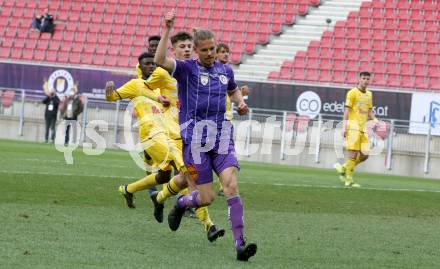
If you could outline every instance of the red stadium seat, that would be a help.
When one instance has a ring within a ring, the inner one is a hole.
[[[319,77],[319,81],[324,82],[331,82],[333,80],[332,75],[332,74],[331,70],[323,70],[321,69]]]
[[[373,85],[380,86],[387,86],[387,80],[386,76],[388,75],[381,73],[375,73],[371,84]]]
[[[346,71],[335,70],[333,73],[333,79],[331,81],[338,83],[344,83],[346,79],[345,72]]]
[[[308,55],[306,65],[307,68],[315,69],[318,69],[319,67],[319,63],[318,56],[314,57],[309,57]]]
[[[59,51],[57,55],[57,61],[62,62],[68,62],[69,58],[69,54],[70,53],[66,52]]]
[[[416,64],[414,68],[414,75],[419,76],[426,76],[428,72],[428,70],[426,66],[427,65],[421,64]]]
[[[295,68],[305,68],[307,64],[306,53],[307,52],[300,51],[296,53],[294,63]]]
[[[411,75],[402,75],[401,80],[401,87],[412,89],[415,87],[415,81],[413,76]]]
[[[81,54],[79,53],[71,52],[69,56],[69,61],[74,64],[77,64],[81,63]]]
[[[293,79],[296,80],[303,81],[307,78],[306,77],[305,69],[299,68],[301,69],[294,69],[293,75]]]
[[[91,65],[93,64],[93,58],[95,54],[96,53],[84,53],[86,52],[82,53],[81,62],[82,64]]]
[[[407,64],[403,63],[402,65],[401,63],[401,69],[400,67],[401,74],[407,76],[411,76],[414,72],[413,65],[411,64]]]
[[[305,79],[307,81],[319,81],[319,70],[317,69],[307,69],[307,75]]]
[[[427,77],[423,76],[415,76],[415,86],[413,86],[417,89],[421,89],[423,90],[428,89],[429,86]]]
[[[1,48],[0,46],[0,57],[3,58],[7,58],[9,56],[10,52],[10,48],[12,45],[12,39],[11,41],[11,45],[3,45],[4,43],[4,41]],[[23,43],[23,47],[19,47],[15,46],[17,48],[23,48],[24,46],[24,41]]]
[[[326,59],[327,58],[322,58],[320,59],[319,68],[322,70],[329,70],[333,69],[333,67],[332,60],[330,58]]]
[[[215,3],[211,0],[206,6],[199,0],[175,1],[158,0],[149,2],[147,9],[128,0],[119,0],[56,1],[50,5],[50,11],[56,15],[57,27],[53,36],[29,32],[30,20],[34,13],[26,10],[35,10],[36,14],[42,11],[35,1],[13,1],[2,1],[2,13],[13,14],[11,20],[0,20],[0,34],[4,38],[1,56],[19,59],[29,58],[29,51],[38,62],[42,51],[46,61],[75,64],[108,65],[122,67],[128,67],[135,63],[137,55],[145,50],[145,36],[159,33],[162,26],[164,12],[177,5],[179,11],[175,26],[175,32],[196,25],[211,28],[216,32],[217,39],[229,44],[234,52],[231,56],[233,63],[240,63],[242,53],[254,53],[255,43],[266,44],[269,40],[269,35],[280,33],[283,23],[292,24],[298,14],[306,15],[311,8],[322,2],[317,0],[294,0],[290,1],[278,0],[222,1]],[[283,79],[344,83],[352,81],[351,72],[358,72],[363,69],[381,66],[377,71],[388,73],[383,80],[397,86],[398,76],[420,74],[431,77],[435,72],[440,60],[438,12],[439,6],[431,1],[387,1],[375,0],[362,3],[359,11],[350,12],[346,21],[337,21],[334,30],[324,32],[320,41],[311,42],[306,52],[297,52],[295,58],[285,62],[283,66]],[[425,73],[419,68],[412,67],[426,65]],[[13,27],[14,31],[5,31],[6,26]],[[290,67],[294,67],[293,73],[286,74]],[[303,72],[306,66],[309,70],[310,76]],[[40,6],[48,5],[49,1],[45,0]],[[101,55],[114,56],[108,59]],[[272,73],[270,77],[281,77]],[[358,78],[355,73],[354,84]],[[36,45],[37,41],[43,41]]]
[[[44,60],[51,62],[56,62],[57,60],[57,52],[55,51],[49,51],[51,50],[47,51],[46,59]]]
[[[128,67],[129,65],[129,58],[127,57],[118,57],[117,60],[116,65],[120,67]]]
[[[400,76],[397,74],[389,74],[388,77],[387,82],[387,86],[390,87],[396,87],[396,88],[400,86],[401,85]]]
[[[234,64],[239,64],[241,61],[241,54],[237,53],[233,53],[231,56],[231,62]]]
[[[268,76],[268,79],[276,80],[279,79],[279,75],[280,73],[275,71],[271,71]]]
[[[308,13],[308,6],[306,5],[300,5],[298,9],[298,13],[303,16],[307,15]]]
[[[434,77],[430,79],[428,84],[428,88],[429,90],[440,91],[440,77]]]
[[[334,61],[333,69],[335,70],[344,71],[348,69],[351,69],[355,66],[351,65],[348,65],[346,61]],[[355,62],[358,63],[357,59]]]

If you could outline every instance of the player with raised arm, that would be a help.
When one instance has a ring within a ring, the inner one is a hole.
[[[235,155],[234,143],[232,137],[233,131],[231,121],[225,120],[226,104],[226,95],[230,95],[232,101],[236,102],[238,114],[246,114],[248,109],[235,82],[233,72],[230,66],[216,61],[216,55],[214,34],[208,30],[198,30],[194,37],[194,48],[200,59],[181,61],[166,57],[169,35],[174,22],[175,9],[166,15],[165,20],[166,27],[163,32],[155,57],[155,63],[170,72],[177,80],[179,89],[178,94],[180,105],[179,120],[183,145],[183,158],[187,169],[191,176],[190,184],[196,185],[196,190],[186,195],[180,196],[168,216],[168,222],[171,230],[177,230],[179,226],[186,207],[197,207],[209,205],[213,202],[215,196],[212,186],[212,171],[216,172],[224,188],[224,193],[227,199],[229,219],[235,242],[238,260],[246,261],[257,253],[257,245],[253,243],[246,243],[244,237],[243,205],[238,192],[237,181],[237,173],[239,165]]]
[[[179,131],[180,129],[178,122],[178,100],[177,96],[178,92],[176,80],[163,68],[157,67],[147,80],[148,86],[152,89],[160,89],[160,94],[170,101],[170,106],[164,108],[163,118],[168,128]],[[151,197],[154,205],[154,216],[157,221],[162,222],[164,203],[166,199],[178,193],[188,193],[186,181],[180,177],[176,177],[171,180],[164,183],[161,193],[156,192],[152,193]],[[188,32],[182,31],[171,37],[172,48],[175,58],[179,60],[190,60],[192,53],[193,38]],[[196,207],[195,212],[196,217],[200,220],[207,235],[207,239],[211,242],[224,235],[225,229],[219,229],[211,220],[207,207]],[[180,133],[176,133],[171,138],[175,143],[178,149],[182,150],[182,143]]]
[[[361,186],[353,181],[353,172],[355,167],[362,162],[368,159],[369,145],[368,136],[366,130],[366,124],[368,120],[373,120],[376,125],[379,122],[372,111],[373,106],[372,101],[372,92],[367,88],[369,84],[371,75],[369,72],[364,71],[359,73],[359,81],[357,87],[353,88],[347,93],[343,121],[343,136],[346,142],[347,159],[343,165],[336,163],[335,166],[336,171],[340,174],[340,179],[344,182],[346,187],[359,187]]]

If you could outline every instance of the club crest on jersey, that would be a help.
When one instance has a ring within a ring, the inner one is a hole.
[[[209,80],[209,76],[205,75],[201,75],[200,77],[200,81],[202,85],[206,86],[208,84]]]
[[[226,76],[224,75],[220,75],[219,78],[220,78],[220,82],[225,85],[227,84],[228,80]]]

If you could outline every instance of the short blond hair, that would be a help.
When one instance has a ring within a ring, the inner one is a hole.
[[[197,46],[200,42],[204,40],[213,39],[215,40],[215,36],[213,32],[207,29],[201,29],[193,28],[194,42],[195,45]]]

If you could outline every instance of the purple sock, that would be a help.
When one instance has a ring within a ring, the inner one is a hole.
[[[239,195],[232,197],[231,197],[227,199],[228,207],[228,216],[232,232],[234,237],[236,249],[244,243],[243,234],[244,224],[244,220],[243,205]]]
[[[198,198],[199,191],[194,191],[186,195],[181,196],[177,201],[177,205],[180,207],[198,207],[200,206],[200,202]]]

